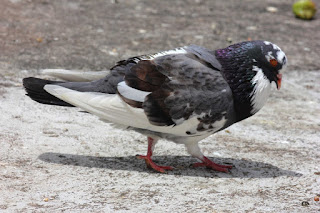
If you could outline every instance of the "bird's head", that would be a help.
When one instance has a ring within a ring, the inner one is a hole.
[[[254,62],[254,65],[256,65],[256,70],[257,70],[261,69],[263,73],[268,79],[271,82],[275,82],[278,90],[281,86],[282,75],[280,71],[286,64],[287,63],[287,59],[285,53],[276,45],[270,42],[266,41],[254,41],[253,44],[253,48],[249,49],[247,53],[249,58],[251,57]]]
[[[221,64],[223,73],[234,95],[237,102],[252,106],[251,115],[261,109],[270,93],[271,83],[274,82],[279,90],[281,86],[282,75],[280,71],[285,65],[288,62],[284,52],[276,45],[267,41],[247,41],[240,43],[234,44],[226,48],[217,50],[214,52],[216,57]]]
[[[234,44],[224,49],[220,49],[216,51],[216,55],[220,60],[224,69],[232,73],[237,72],[237,73],[241,72],[249,77],[250,77],[250,74],[255,74],[261,70],[266,78],[271,82],[275,82],[278,89],[280,89],[281,85],[282,73],[281,75],[280,70],[287,64],[287,59],[285,53],[276,45],[270,42],[266,41],[248,41],[240,43]],[[252,72],[251,70],[256,71]]]

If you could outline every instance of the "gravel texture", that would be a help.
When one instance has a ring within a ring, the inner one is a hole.
[[[208,212],[320,212],[320,202],[314,201],[314,196],[320,193],[320,68],[319,58],[320,48],[320,27],[319,14],[313,21],[304,21],[295,18],[291,10],[292,1],[287,0],[279,1],[272,0],[262,1],[242,0],[216,1],[189,0],[185,1],[111,0],[69,0],[0,0],[0,192],[0,212]],[[283,74],[282,90],[274,92],[264,108],[254,116],[204,140],[200,144],[204,153],[219,163],[229,163],[235,166],[228,175],[202,168],[190,168],[190,164],[197,161],[187,154],[183,146],[161,140],[156,147],[154,160],[159,164],[174,166],[175,170],[162,175],[147,169],[143,161],[136,158],[135,154],[145,154],[147,147],[146,138],[135,132],[125,132],[115,129],[91,115],[74,108],[65,108],[38,104],[26,97],[21,83],[22,77],[33,76],[41,77],[39,70],[46,68],[59,68],[77,70],[104,70],[110,68],[116,61],[140,54],[156,52],[190,44],[202,45],[212,49],[224,47],[229,44],[250,39],[268,40],[277,44],[286,52],[289,64]],[[271,10],[266,8],[274,6],[277,10]],[[305,200],[309,205],[301,205]]]

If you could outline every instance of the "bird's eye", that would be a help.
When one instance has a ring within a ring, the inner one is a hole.
[[[278,61],[276,59],[272,59],[268,62],[270,62],[271,66],[276,67],[278,65]]]

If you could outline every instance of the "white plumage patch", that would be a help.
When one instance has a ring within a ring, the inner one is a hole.
[[[172,50],[164,51],[154,54],[145,55],[138,57],[134,59],[136,63],[137,62],[141,60],[152,60],[158,57],[171,54],[183,54],[188,52],[183,48],[185,47],[179,47],[181,48],[177,48]]]
[[[278,63],[285,64],[285,58],[286,58],[285,54],[281,49],[281,48],[274,44],[268,41],[264,41],[264,44],[268,45],[272,45],[273,49],[277,50],[276,55],[275,57],[271,55],[271,52],[268,52],[268,56],[267,54],[266,58],[269,62],[270,59],[277,59]]]
[[[124,97],[128,99],[140,102],[144,102],[145,97],[151,93],[152,92],[147,92],[143,91],[130,87],[123,81],[117,85],[117,89],[120,94]]]
[[[258,66],[253,66],[253,70],[257,72],[251,82],[254,86],[254,88],[250,96],[251,96],[251,102],[252,108],[251,113],[254,114],[260,110],[264,105],[266,102],[266,101],[270,94],[271,90],[271,84],[267,77],[264,74],[261,68],[257,67]]]
[[[285,64],[284,61],[285,57],[286,57],[284,52],[280,50],[278,51],[277,52],[277,61],[281,63],[281,64]]]
[[[272,60],[270,59],[275,59],[272,55],[272,53],[273,52],[269,51],[267,56],[266,54],[265,57],[267,60],[268,61]]]
[[[157,132],[170,134],[178,136],[186,136],[186,130],[191,130],[195,128],[199,123],[197,116],[184,121],[181,124],[169,126],[158,126],[151,124],[145,114],[143,109],[137,108],[132,107],[124,102],[119,95],[115,94],[109,94],[93,92],[81,92],[73,90],[56,85],[46,85],[44,88],[47,92],[64,101],[80,108],[97,116],[103,120],[106,121],[125,126],[129,126],[148,130]],[[203,138],[209,135],[204,131],[202,132],[198,132],[196,136]]]
[[[222,117],[222,119],[217,121],[216,122],[212,124],[213,128],[214,133],[216,131],[217,131],[223,127],[227,121],[228,120],[224,117],[226,116]]]
[[[272,45],[273,47],[273,49],[277,50],[281,50],[278,46],[268,41],[264,41],[265,44],[268,45]]]

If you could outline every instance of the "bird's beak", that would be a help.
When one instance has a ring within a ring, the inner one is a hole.
[[[276,85],[277,83],[277,89],[280,90],[281,86],[282,74],[278,73],[280,74],[277,74],[277,80]]]

